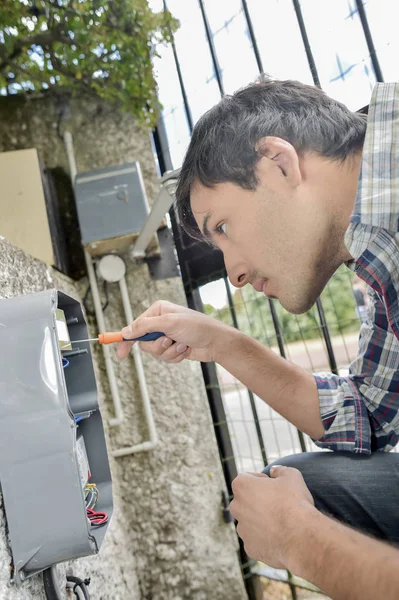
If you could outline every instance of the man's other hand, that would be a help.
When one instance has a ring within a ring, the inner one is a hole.
[[[301,474],[297,469],[281,466],[276,466],[271,468],[271,478],[264,474],[254,473],[244,473],[237,476],[232,485],[234,497],[230,505],[230,510],[233,516],[238,522],[237,529],[238,535],[242,538],[247,554],[251,557],[276,568],[285,568],[287,564],[287,554],[293,539],[293,535],[298,519],[311,518],[315,511],[314,502]]]

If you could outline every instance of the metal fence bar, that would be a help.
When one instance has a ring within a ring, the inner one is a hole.
[[[332,344],[329,330],[321,300],[319,297],[316,302],[317,309],[320,320],[321,329],[324,340],[326,345],[327,353],[331,370],[333,374],[338,374],[338,369],[333,348]]]
[[[215,76],[217,81],[221,96],[223,97],[225,93],[222,78],[222,71],[219,64],[215,47],[213,39],[213,36],[206,13],[205,7],[203,1],[204,0],[198,0],[202,16],[206,34],[207,40],[209,45]]]
[[[363,29],[371,60],[376,78],[378,82],[383,82],[384,80],[381,68],[379,62],[369,26],[367,17],[365,9],[363,4],[363,0],[355,0],[359,16]]]
[[[238,473],[232,445],[225,411],[217,374],[215,363],[201,363],[201,366],[210,407],[220,454],[222,459],[222,465],[229,494],[232,495],[231,483],[234,480]],[[198,289],[197,289],[186,295],[189,308],[203,312],[202,301]]]
[[[237,466],[225,410],[215,364],[207,363],[201,366],[211,412],[223,470],[228,490],[231,495],[231,484],[237,473]],[[260,600],[262,596],[259,578],[254,576],[256,565],[246,554],[240,540],[240,558],[248,596],[252,600]],[[218,59],[212,31],[207,17],[204,0],[198,0],[210,53],[214,72],[221,96],[224,95],[223,75]],[[299,0],[292,0],[313,81],[316,86],[321,87],[316,65],[309,40]],[[355,0],[377,81],[384,81],[374,45],[362,0]],[[316,303],[321,330],[327,350],[331,371],[337,374],[338,369],[329,329],[321,300],[319,298]],[[172,167],[162,120],[153,136],[158,155],[161,172]],[[190,131],[193,129],[193,121],[183,75],[181,71],[177,50],[173,41],[172,49],[187,121]],[[259,71],[263,73],[263,66],[248,6],[247,0],[242,0],[242,6]],[[286,358],[286,349],[283,332],[276,307],[270,299],[269,306],[278,346],[281,356]],[[264,464],[267,464],[267,455],[253,393],[248,390],[252,413]],[[187,300],[190,307],[203,312],[202,302],[196,282],[192,282],[195,289],[186,292]],[[238,320],[230,288],[226,279],[224,278],[231,316],[234,326],[238,328]],[[174,219],[172,209],[171,214],[173,230],[177,248],[181,253],[185,250],[179,247],[179,227]],[[296,593],[295,587],[302,584],[288,574],[286,582],[289,585],[294,598]],[[307,450],[303,433],[297,430],[302,452]],[[186,270],[182,267],[183,280],[187,283]],[[167,0],[163,0],[165,10],[167,10]]]
[[[274,303],[273,299],[269,299],[269,306],[271,313],[273,324],[275,329],[276,337],[280,353],[283,358],[286,358],[286,354],[284,345],[283,336],[280,323]],[[297,429],[298,438],[302,452],[306,452],[307,450],[304,437],[303,432]]]
[[[286,358],[286,354],[284,345],[282,329],[280,324],[275,306],[273,300],[269,298],[268,300],[274,328],[275,329],[276,337],[280,353],[283,358]]]
[[[173,33],[171,31],[171,43],[175,64],[182,96],[187,121],[190,133],[192,133],[193,129],[193,122],[192,115],[186,91],[179,61],[174,39]],[[166,0],[163,0],[163,5],[165,13],[168,9]]]
[[[156,126],[152,133],[153,140],[158,161],[159,170],[162,175],[169,170],[173,170],[173,166],[168,145],[168,142],[165,127],[163,120],[162,115],[160,115]]]
[[[264,72],[264,71],[260,54],[259,50],[250,15],[248,7],[246,0],[242,0],[243,10],[247,24],[248,30],[255,56],[255,57],[260,74]]]
[[[250,404],[255,426],[257,437],[261,452],[263,462],[265,467],[268,465],[267,455],[264,442],[257,409],[255,399],[252,391],[247,388],[248,397],[249,397]],[[239,331],[239,326],[233,301],[233,299],[229,283],[227,277],[223,278],[227,295],[228,303],[234,327]]]
[[[222,465],[229,494],[231,494],[231,483],[237,475],[237,470],[222,398],[220,391],[216,370],[214,363],[201,363],[204,380],[215,429],[215,433],[219,450],[222,459]],[[162,173],[173,168],[170,154],[167,145],[161,142],[166,135],[163,121],[160,120],[158,124],[154,138],[159,160],[160,168]],[[203,312],[203,307],[198,288],[189,294],[186,294],[189,307]],[[175,240],[180,240],[177,222],[172,208],[170,212],[171,221]]]
[[[316,65],[311,48],[305,25],[301,8],[300,4],[300,0],[293,0],[294,9],[296,14],[297,19],[305,49],[306,55],[313,79],[315,86],[321,87],[320,81]]]
[[[237,470],[222,397],[217,376],[216,367],[214,363],[201,363],[202,370],[216,437],[219,450],[222,459],[221,461],[226,483],[230,496],[232,496],[232,489],[231,485],[237,474]],[[240,559],[244,581],[249,600],[263,600],[263,595],[262,586],[259,578],[254,572],[254,568],[257,563],[246,554],[242,540],[239,537],[239,549]],[[187,296],[187,301],[189,308],[203,312],[203,305],[198,288],[191,291]]]

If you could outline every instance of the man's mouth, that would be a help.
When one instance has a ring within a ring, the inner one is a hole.
[[[265,279],[258,279],[252,283],[252,285],[255,290],[256,291],[260,293],[263,292],[264,288],[265,283],[266,285],[267,280]]]
[[[273,294],[270,288],[270,282],[269,280],[265,280],[263,284],[263,286],[262,290],[265,296],[270,299],[277,299],[277,296],[273,295]]]

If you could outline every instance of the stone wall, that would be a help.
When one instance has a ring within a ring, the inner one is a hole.
[[[246,597],[237,556],[237,539],[232,525],[223,523],[221,508],[221,493],[224,483],[199,363],[186,362],[178,365],[165,365],[144,354],[143,358],[160,444],[155,450],[111,460],[115,508],[115,514],[99,556],[83,559],[59,568],[62,578],[66,568],[83,577],[92,576],[91,594],[94,599],[155,600],[241,600]],[[60,132],[66,123],[74,139],[78,170],[83,171],[136,160],[140,162],[150,203],[157,191],[157,179],[152,149],[148,132],[138,128],[130,115],[118,113],[110,107],[87,99],[56,103],[48,97],[37,100],[0,101],[0,151],[36,147],[46,166],[68,168],[62,140],[57,133],[57,120],[61,110],[63,116],[58,125]],[[93,350],[101,405],[109,450],[136,444],[148,439],[133,359],[121,362],[114,360],[126,419],[120,427],[108,428],[107,421],[113,414],[101,348],[94,345]],[[27,256],[4,240],[0,240],[0,299],[55,286],[80,300],[86,289],[86,278],[74,282],[47,266]],[[126,254],[127,279],[133,312],[136,316],[159,297],[182,304],[185,300],[181,281],[176,278],[159,281],[151,281],[146,264],[136,264]],[[18,590],[9,587],[10,556],[5,536],[4,515],[0,509],[0,599],[18,600],[44,597],[40,576],[28,581]],[[118,286],[109,284],[110,303],[105,313],[108,328],[115,330],[125,324]],[[97,332],[94,320],[88,319],[93,335]]]

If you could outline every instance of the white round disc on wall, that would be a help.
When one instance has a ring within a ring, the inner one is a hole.
[[[124,276],[126,272],[126,267],[123,259],[116,255],[109,254],[101,258],[97,266],[98,273],[101,277],[103,279],[108,282],[117,282],[121,280]]]

